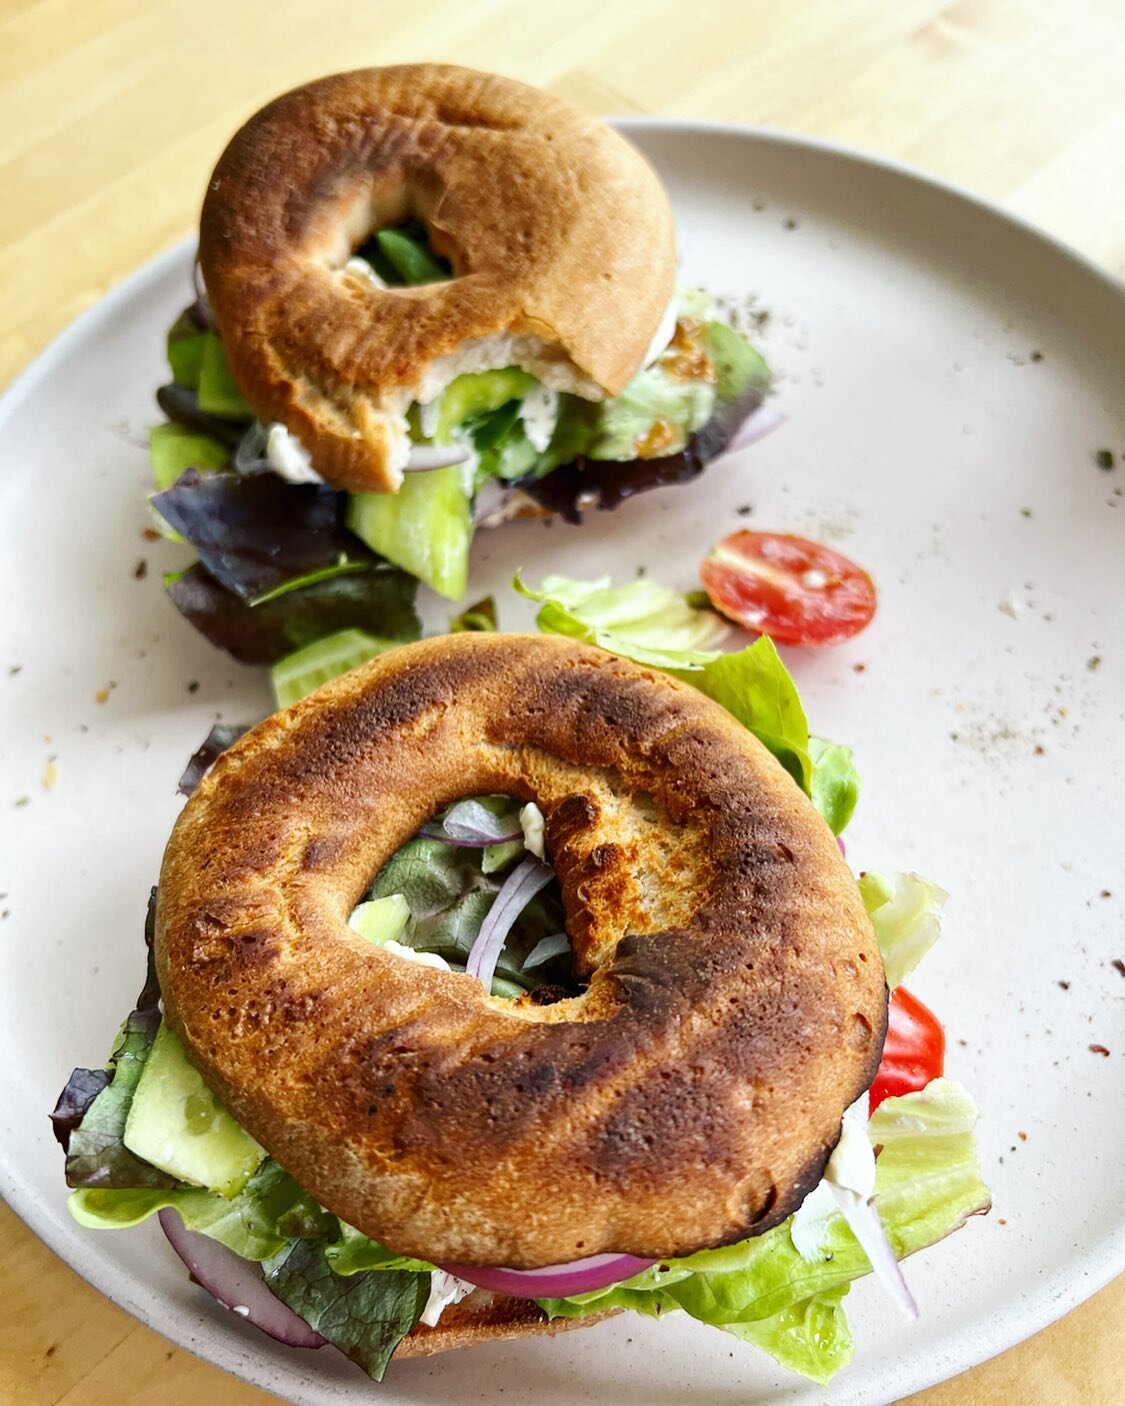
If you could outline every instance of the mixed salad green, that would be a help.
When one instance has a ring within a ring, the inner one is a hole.
[[[52,1116],[65,1153],[71,1213],[82,1226],[123,1229],[155,1214],[199,1281],[271,1334],[304,1347],[330,1341],[378,1380],[399,1343],[431,1309],[456,1297],[457,1279],[438,1266],[398,1256],[315,1203],[210,1094],[161,1016],[151,950],[155,890],[147,924],[149,976],[103,1070],[75,1070]],[[943,1238],[990,1204],[973,1148],[976,1109],[963,1087],[939,1076],[913,1092],[884,1099],[866,1123],[849,1113],[850,1140],[860,1139],[874,1173],[864,1194],[822,1182],[793,1217],[762,1235],[724,1248],[652,1264],[616,1283],[563,1297],[535,1297],[549,1317],[580,1317],[614,1308],[656,1315],[677,1310],[760,1347],[786,1367],[824,1383],[853,1355],[843,1301],[852,1280],[872,1271],[871,1240],[857,1237],[845,1198],[871,1219],[892,1263]],[[447,809],[390,858],[349,920],[355,932],[403,957],[477,974],[499,997],[556,1000],[576,992],[559,889],[542,857],[542,832],[535,809],[502,797],[472,797]],[[582,638],[676,674],[718,700],[775,754],[838,835],[854,810],[859,785],[849,749],[812,736],[795,686],[768,637],[732,654],[720,654],[714,618],[651,582],[625,586],[548,577],[539,591],[518,588],[540,602],[539,628]],[[865,875],[859,880],[892,986],[903,979],[936,938],[943,891],[913,875]],[[298,697],[326,676],[327,651],[315,668],[302,672],[290,661],[280,675],[279,695]],[[207,1265],[182,1244],[185,1229],[232,1256],[235,1289],[221,1287],[230,1269]],[[193,760],[182,784],[188,792],[237,730],[216,731]],[[496,608],[481,601],[459,621],[460,628],[493,628]],[[255,1293],[292,1311],[291,1326],[246,1305]],[[493,945],[490,965],[480,963],[482,941]],[[516,909],[497,930],[499,908]]]
[[[679,294],[671,337],[616,398],[595,402],[551,390],[515,366],[457,375],[432,402],[408,409],[412,461],[397,493],[341,494],[323,483],[303,446],[280,425],[260,425],[236,386],[203,295],[174,322],[166,343],[172,379],[156,396],[167,421],[152,428],[149,444],[155,490],[149,501],[158,532],[196,548],[198,562],[165,578],[173,604],[211,641],[245,663],[273,663],[281,656],[345,628],[397,640],[411,620],[418,581],[453,601],[465,593],[470,545],[477,525],[500,520],[519,503],[534,503],[578,521],[585,506],[612,506],[644,487],[691,477],[727,447],[767,392],[770,370],[748,341],[720,320],[710,296],[693,289]],[[354,277],[371,277],[391,287],[430,282],[449,273],[429,250],[422,228],[379,231],[347,266]]]

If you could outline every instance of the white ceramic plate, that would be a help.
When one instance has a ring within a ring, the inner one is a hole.
[[[0,1115],[0,1191],[43,1239],[80,1273],[147,1324],[235,1373],[296,1401],[414,1403],[507,1399],[536,1402],[704,1403],[889,1400],[967,1367],[1043,1326],[1125,1268],[1122,974],[1124,771],[1120,741],[1125,684],[1125,295],[1097,271],[1001,213],[902,170],[797,140],[748,131],[652,122],[626,126],[667,179],[677,211],[685,277],[769,311],[758,340],[777,371],[783,428],[687,488],[656,492],[578,530],[527,523],[479,538],[472,589],[496,591],[509,626],[530,618],[505,587],[514,567],[630,577],[637,568],[689,589],[705,549],[739,525],[801,532],[837,545],[872,571],[881,592],[875,624],[848,646],[790,657],[816,730],[853,743],[866,788],[848,845],[856,866],[920,869],[952,890],[945,937],[911,984],[948,1022],[949,1070],[978,1096],[982,1162],[996,1209],[908,1265],[923,1317],[907,1327],[870,1282],[849,1297],[857,1359],[827,1393],[782,1374],[754,1350],[689,1321],[625,1318],[581,1333],[398,1365],[378,1391],[338,1355],[278,1349],[194,1290],[157,1231],[87,1234],[71,1223],[47,1112],[73,1064],[98,1064],[141,981],[144,902],[179,803],[174,788],[183,763],[216,717],[250,721],[268,709],[264,675],[226,663],[182,622],[160,593],[159,572],[180,562],[174,548],[144,540],[145,428],[153,419],[165,328],[188,296],[189,248],[181,246],[140,271],[60,338],[10,392],[2,408],[0,729],[0,1063],[8,1073]],[[50,757],[58,757],[55,789],[43,787]],[[1113,450],[1115,470],[1096,466],[1100,448]]]

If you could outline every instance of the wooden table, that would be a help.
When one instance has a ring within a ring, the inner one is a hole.
[[[1125,15],[1120,0],[581,0],[551,3],[508,0],[415,0],[395,5],[328,0],[0,0],[0,385],[120,278],[191,227],[211,164],[235,126],[269,95],[317,74],[370,63],[439,58],[512,73],[596,112],[689,115],[756,123],[809,133],[891,155],[968,186],[1054,233],[1118,274],[1125,274]],[[206,1399],[213,1406],[243,1406],[271,1399],[166,1344],[83,1284],[0,1206],[0,1279],[6,1295],[0,1322],[0,1404],[111,1406]],[[1123,1279],[1029,1342],[913,1401],[930,1406],[1008,1403],[1095,1406],[1120,1401],[1125,1288]]]

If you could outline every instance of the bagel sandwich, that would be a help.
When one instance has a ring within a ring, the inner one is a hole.
[[[171,328],[167,350],[173,378],[157,395],[167,420],[150,435],[157,526],[197,547],[200,562],[168,583],[173,602],[207,636],[246,662],[268,662],[322,634],[352,625],[384,638],[407,638],[387,616],[388,591],[401,611],[415,580],[456,601],[464,592],[474,530],[532,516],[579,522],[587,509],[613,509],[642,490],[690,480],[734,442],[768,391],[769,368],[744,335],[725,323],[711,294],[677,286],[675,232],[669,199],[651,166],[625,138],[600,121],[517,81],[444,64],[413,64],[333,75],[287,92],[256,113],[232,138],[209,181],[200,219],[196,299]]]
[[[843,749],[810,745],[792,683],[768,641],[671,674],[565,636],[459,633],[395,648],[326,684],[236,739],[216,734],[194,763],[149,910],[149,977],[105,1070],[75,1070],[52,1116],[66,1151],[71,1213],[83,1226],[119,1229],[154,1214],[199,1284],[258,1328],[298,1348],[333,1344],[379,1380],[391,1359],[591,1323],[629,1308],[656,1315],[676,1309],[751,1342],[812,1379],[824,1382],[851,1354],[840,1298],[870,1268],[909,1307],[897,1260],[947,1234],[989,1204],[971,1145],[975,1108],[961,1087],[941,1077],[857,1119],[853,1107],[883,1069],[888,991],[934,938],[941,893],[913,876],[854,878],[832,835],[851,807],[842,798]]]

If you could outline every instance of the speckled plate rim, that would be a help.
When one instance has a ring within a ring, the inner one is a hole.
[[[1021,1298],[1002,1305],[984,1322],[948,1335],[940,1351],[917,1363],[915,1374],[894,1384],[895,1397],[919,1391],[960,1373],[1012,1347],[1062,1317],[1125,1271],[1125,1212],[1120,1222],[1084,1254],[1077,1254],[1067,1273],[1041,1283]],[[911,185],[968,206],[1007,227],[1012,234],[1035,243],[1099,285],[1106,296],[1118,301],[1125,317],[1125,284],[1060,240],[959,184],[927,174],[901,162],[831,141],[750,125],[700,119],[632,116],[606,119],[625,134],[639,137],[737,138],[799,155],[812,154],[894,176]],[[286,1388],[271,1364],[233,1351],[220,1335],[206,1329],[197,1334],[187,1322],[172,1324],[160,1319],[155,1304],[138,1298],[130,1276],[90,1245],[88,1253],[68,1257],[54,1232],[54,1223],[35,1191],[0,1151],[0,1196],[34,1233],[92,1286],[160,1335],[256,1386],[275,1392]],[[56,365],[93,324],[112,319],[139,294],[187,257],[195,239],[189,234],[122,279],[49,343],[0,395],[0,427],[53,373]]]

